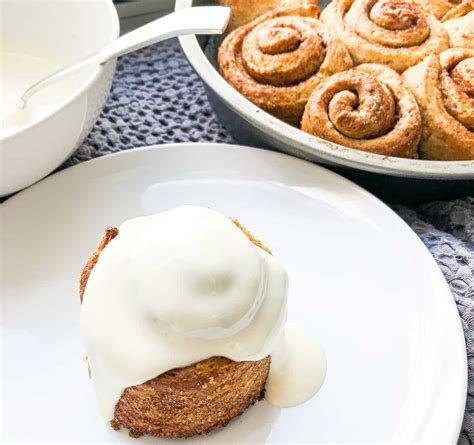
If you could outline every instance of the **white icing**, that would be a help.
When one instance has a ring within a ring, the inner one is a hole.
[[[0,139],[20,130],[24,127],[55,111],[70,97],[78,90],[92,72],[93,68],[89,67],[81,70],[74,74],[52,84],[43,90],[35,94],[28,102],[26,107],[22,108],[21,96],[25,90],[38,80],[50,74],[61,67],[61,63],[54,59],[10,52],[0,52],[0,101]]]
[[[211,210],[198,207],[184,206],[159,214],[130,220],[119,226],[119,235],[105,247],[88,280],[81,310],[81,328],[85,343],[100,412],[105,419],[112,420],[115,406],[125,388],[142,383],[174,368],[186,366],[213,356],[224,356],[236,361],[258,360],[270,355],[277,345],[285,321],[288,281],[286,272],[275,258],[253,244],[239,228],[225,216]]]
[[[270,404],[280,407],[289,407],[301,404],[313,397],[319,390],[325,379],[327,365],[324,351],[322,347],[303,326],[288,323],[285,327],[280,343],[272,355],[272,361],[270,371],[265,390],[265,398]]]

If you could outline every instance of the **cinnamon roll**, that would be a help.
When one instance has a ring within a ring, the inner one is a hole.
[[[418,106],[413,96],[403,84],[400,75],[388,67],[377,64],[363,64],[351,70],[335,74],[325,80],[315,89],[306,106],[302,121],[302,129],[307,132],[333,142],[357,149],[389,156],[417,158],[417,148],[421,135],[421,118]]]
[[[474,160],[474,50],[456,48],[445,51],[439,55],[434,53],[415,66],[407,70],[403,75],[404,82],[413,93],[419,104],[423,122],[423,132],[420,147],[421,157],[425,159],[450,160]]]
[[[284,8],[306,6],[318,6],[318,0],[262,0],[258,1],[252,0],[219,0],[220,5],[231,7],[231,17],[227,29],[229,32],[237,28],[250,22],[263,14],[277,9]]]
[[[469,8],[469,3],[472,3],[472,0],[413,0],[423,6],[424,9],[433,15],[438,19],[441,20],[447,15],[451,13],[457,14],[460,10],[464,10],[466,7]]]
[[[328,28],[334,31],[347,47],[353,59],[355,64],[372,62],[384,64],[401,73],[407,68],[415,64],[434,51],[442,51],[448,48],[448,38],[447,33],[440,22],[419,5],[408,0],[334,0],[323,12],[321,18]]]
[[[118,396],[115,406],[110,413],[112,427],[116,429],[127,428],[133,438],[145,435],[173,438],[188,437],[207,433],[216,428],[226,425],[230,420],[239,415],[248,407],[263,398],[265,384],[270,368],[270,355],[255,361],[234,361],[218,355],[182,367],[169,370],[142,383],[126,387]],[[80,300],[83,310],[89,298],[98,297],[94,292],[87,294],[86,290],[94,280],[93,276],[104,264],[97,266],[105,257],[124,254],[121,250],[113,250],[111,254],[104,253],[112,240],[117,241],[123,236],[130,237],[129,225],[125,229],[114,227],[107,228],[98,248],[89,259],[81,272],[80,281]],[[103,323],[101,327],[103,334],[101,341],[107,343],[111,336],[120,346],[120,351],[114,350],[110,352],[115,359],[113,369],[124,365],[120,359],[127,350],[111,332],[111,324]],[[120,319],[125,326],[129,326],[140,311],[136,306],[146,305],[146,284],[140,290],[141,299],[126,298],[130,320]],[[148,318],[153,321],[153,334],[149,333],[149,341],[156,345],[155,354],[163,353],[167,349],[157,338],[162,322],[149,306]],[[87,360],[89,374],[95,384],[99,380],[97,368],[106,369],[104,363],[110,363],[111,357],[92,360],[90,355]],[[269,249],[257,239],[237,220],[232,220],[254,246],[269,253]],[[133,263],[140,262],[140,255],[147,255],[143,249],[129,247],[135,254]],[[117,374],[104,374],[114,384],[105,388],[113,388]],[[191,224],[203,224],[194,212]],[[107,400],[111,393],[104,392],[103,380],[100,394]],[[120,261],[105,262],[109,267],[116,268]],[[134,272],[131,271],[126,283],[134,283]],[[125,304],[125,300],[119,298],[118,309]],[[194,273],[201,274],[203,269],[193,268]],[[239,275],[232,275],[228,280],[238,279]],[[206,276],[198,275],[202,282],[206,280]],[[279,299],[272,295],[272,304]],[[149,319],[140,321],[144,324],[150,323]],[[214,314],[218,318],[218,304]],[[157,269],[152,272],[155,279]],[[173,264],[180,263],[175,258]],[[181,341],[186,343],[186,335]],[[143,364],[143,354],[139,363]],[[154,232],[148,229],[147,235]],[[134,243],[141,242],[139,237]],[[96,348],[91,349],[98,355]],[[205,258],[207,252],[201,252]],[[111,275],[110,280],[117,281]],[[218,287],[213,287],[218,294]],[[210,225],[215,229],[216,223]],[[224,286],[227,291],[230,285]],[[187,280],[191,279],[188,272]],[[148,219],[148,224],[154,224]],[[218,225],[218,231],[223,229]],[[134,269],[130,263],[130,270]],[[235,338],[231,336],[229,341]]]
[[[450,47],[457,47],[474,49],[474,0],[469,0],[462,3],[448,12],[442,19],[445,28],[448,33]]]
[[[345,70],[352,66],[351,57],[342,43],[331,35],[321,22],[314,18],[316,8],[296,8],[294,9],[283,9],[266,14],[245,26],[239,28],[228,35],[221,45],[218,52],[218,61],[222,75],[232,86],[256,105],[274,115],[292,124],[299,124],[306,103],[312,91],[323,79],[337,72]]]

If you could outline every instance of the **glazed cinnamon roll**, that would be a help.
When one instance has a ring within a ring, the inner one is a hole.
[[[460,10],[465,10],[465,8],[469,8],[469,3],[472,3],[472,0],[413,0],[422,5],[424,9],[433,15],[438,19],[441,20],[447,15],[451,13],[457,14]]]
[[[333,142],[357,149],[389,156],[417,158],[417,148],[421,135],[421,118],[418,106],[413,96],[403,84],[400,75],[388,67],[377,64],[363,64],[351,70],[333,75],[321,83],[312,94],[306,106],[302,121],[302,129],[307,132]]]
[[[421,157],[425,159],[450,160],[474,160],[474,51],[467,49],[450,49],[438,55],[434,53],[417,65],[403,73],[403,78],[405,83],[415,96],[420,106],[423,122],[423,132],[420,147]]]
[[[306,6],[318,6],[318,0],[261,0],[257,1],[253,0],[219,0],[220,5],[231,7],[231,17],[227,29],[228,33],[229,32],[252,21],[263,14],[277,9],[284,8]]]
[[[321,22],[314,18],[315,8],[297,8],[295,9],[283,9],[269,13],[244,26],[239,28],[228,35],[219,48],[218,61],[222,75],[232,86],[256,105],[274,115],[292,124],[298,125],[310,94],[323,79],[337,72],[345,70],[353,65],[349,54],[343,44],[331,35]]]
[[[415,64],[434,51],[441,51],[448,48],[448,38],[447,33],[440,22],[419,5],[408,0],[334,0],[323,12],[321,18],[328,28],[334,31],[347,47],[353,59],[355,64],[370,62],[385,64],[398,72],[402,72],[407,68]]]
[[[470,0],[462,3],[448,12],[442,19],[445,28],[448,33],[450,47],[457,47],[474,49],[474,0]]]

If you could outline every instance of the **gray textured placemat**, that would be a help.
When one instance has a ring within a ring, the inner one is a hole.
[[[177,42],[173,40],[140,51],[122,58],[119,62],[111,93],[104,110],[89,136],[63,167],[73,165],[92,158],[145,145],[182,142],[235,142],[218,120],[209,104],[202,85],[181,54]],[[467,344],[469,368],[469,380],[468,397],[463,429],[459,442],[464,445],[473,443],[474,439],[474,286],[473,282],[474,264],[474,197],[445,202],[436,202],[412,208],[394,206],[394,210],[407,222],[420,237],[433,255],[448,281],[461,316]]]

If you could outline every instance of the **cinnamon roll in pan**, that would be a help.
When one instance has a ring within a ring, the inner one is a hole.
[[[149,435],[172,438],[187,437],[206,433],[218,427],[223,426],[240,414],[249,406],[263,398],[263,391],[270,367],[270,357],[266,357],[261,360],[236,362],[223,357],[212,357],[187,367],[174,369],[144,383],[126,389],[117,403],[111,424],[114,429],[127,428],[131,436]],[[82,302],[89,277],[103,250],[112,239],[119,235],[119,228],[107,228],[97,250],[91,256],[82,270],[80,278],[80,298]],[[256,246],[269,252],[268,248],[254,238],[237,220],[233,221]]]
[[[252,21],[258,17],[268,12],[282,8],[293,8],[303,6],[318,6],[318,0],[262,0],[258,1],[252,0],[219,0],[218,3],[224,6],[231,7],[231,17],[227,29],[227,33]]]
[[[282,9],[269,13],[234,31],[225,38],[218,51],[218,62],[222,75],[231,85],[252,102],[261,108],[291,124],[298,125],[304,110],[305,105],[314,88],[326,77],[352,67],[352,60],[344,45],[336,38],[332,36],[323,24],[315,18],[316,8],[296,8],[294,9]]]
[[[425,159],[448,160],[467,160],[474,159],[474,50],[464,49],[450,49],[438,55],[434,53],[417,65],[407,70],[403,75],[404,82],[415,96],[420,107],[423,124],[423,130],[420,148],[421,157]]]
[[[390,68],[376,64],[363,64],[352,70],[335,74],[322,82],[315,90],[307,103],[302,121],[302,130],[325,139],[348,147],[389,156],[412,158],[418,158],[417,148],[421,135],[421,116],[416,102],[413,96],[403,84],[400,76]]]
[[[435,17],[428,13],[419,5],[410,1],[388,0],[334,0],[323,12],[321,16],[322,21],[338,36],[347,47],[356,65],[364,63],[372,62],[386,65],[400,73],[409,67],[414,65],[433,52],[439,52],[448,48],[448,35],[442,24]]]

